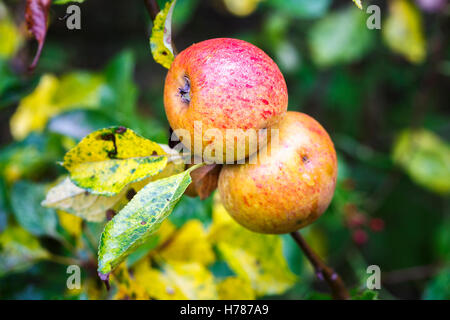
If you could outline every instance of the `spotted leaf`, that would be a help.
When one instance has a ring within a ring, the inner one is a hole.
[[[190,172],[201,165],[197,165],[179,174],[151,182],[138,192],[130,202],[106,225],[101,237],[100,242],[98,256],[98,269],[99,275],[103,280],[107,280],[110,272],[132,252],[142,244],[159,228],[161,224],[169,215],[182,196],[187,187],[191,182]]]
[[[158,13],[154,21],[152,29],[152,33],[150,39],[150,45],[153,56],[156,62],[157,62],[166,68],[170,68],[170,66],[174,58],[174,51],[172,45],[172,30],[171,32],[172,15],[176,0],[171,1],[167,2],[163,10]]]
[[[159,173],[166,167],[168,160],[167,153],[157,144],[136,134],[132,130],[121,127],[113,127],[96,131],[90,134],[81,141],[76,147],[72,149],[65,155],[63,166],[69,171],[71,180],[78,186],[94,194],[98,194],[112,196],[122,191],[125,186],[133,182],[139,181]]]

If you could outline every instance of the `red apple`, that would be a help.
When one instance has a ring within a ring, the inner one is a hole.
[[[239,156],[235,143],[236,137],[226,138],[225,129],[239,129],[243,131],[237,131],[238,138],[250,131],[255,132],[261,142],[265,143],[265,135],[264,130],[276,124],[287,110],[288,98],[286,83],[283,76],[274,61],[260,49],[249,43],[241,40],[225,38],[218,38],[200,42],[189,47],[176,56],[166,77],[164,92],[164,104],[167,117],[171,127],[176,132],[182,128],[190,134],[190,141],[186,143],[185,137],[180,137],[189,149],[197,156],[204,156],[204,160],[217,162],[217,155],[222,156],[224,163],[226,159],[226,152],[232,152],[232,159],[238,160],[248,156],[251,150],[246,144],[244,151]],[[211,155],[205,154],[204,149],[218,141],[223,141],[223,146],[219,151],[217,146],[213,146]],[[223,139],[211,135],[211,128],[222,135]],[[194,139],[198,139],[200,148],[194,148]],[[197,122],[197,127],[194,131],[194,124]],[[201,123],[201,132],[198,124]]]
[[[243,226],[255,232],[275,234],[293,232],[315,221],[327,208],[333,196],[335,188],[337,173],[337,160],[333,143],[325,130],[317,121],[303,113],[295,112],[288,112],[273,129],[279,128],[278,144],[272,139],[267,146],[268,150],[261,149],[253,156],[257,158],[254,164],[226,165],[222,168],[219,178],[218,188],[223,204],[232,217]]]

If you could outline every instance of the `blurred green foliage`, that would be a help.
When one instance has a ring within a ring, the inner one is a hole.
[[[326,128],[335,144],[339,160],[339,177],[334,199],[324,216],[302,232],[313,248],[338,271],[352,290],[354,299],[394,299],[399,298],[450,299],[450,285],[449,125],[448,92],[450,45],[448,41],[449,8],[445,1],[434,9],[422,6],[422,1],[403,0],[362,2],[364,10],[359,10],[352,1],[310,0],[242,0],[239,7],[232,1],[178,0],[173,15],[174,40],[179,50],[204,39],[223,36],[241,38],[260,46],[276,61],[286,78],[289,92],[289,108],[311,114]],[[139,283],[127,288],[118,286],[113,294],[106,293],[96,275],[96,249],[104,224],[75,220],[68,223],[64,214],[40,206],[46,191],[65,170],[56,163],[85,135],[101,128],[119,125],[131,128],[143,136],[159,143],[167,143],[168,127],[162,104],[165,70],[153,61],[148,43],[149,18],[141,2],[129,3],[87,0],[82,3],[82,31],[69,31],[56,19],[65,15],[65,6],[55,6],[47,41],[40,64],[34,74],[26,75],[32,45],[26,43],[20,7],[16,1],[0,1],[0,109],[1,113],[0,182],[0,299],[88,299],[120,297],[129,292],[140,293]],[[199,221],[207,231],[213,223],[213,196],[204,201],[183,197],[169,218],[170,224],[129,257],[127,264],[145,268],[138,262],[158,248],[170,232],[179,232],[188,222]],[[327,287],[315,278],[312,268],[291,238],[281,235],[283,256],[289,268],[299,279],[290,289],[273,298],[330,299]],[[237,274],[238,268],[225,259],[223,248],[213,248],[217,260],[188,270],[202,279],[224,279]],[[75,291],[66,288],[66,264],[81,264],[83,289]],[[366,291],[367,265],[378,264],[382,271],[382,290]],[[366,28],[367,5],[376,4],[381,8],[381,30]],[[156,271],[147,266],[146,277],[172,283],[166,267]],[[44,77],[51,77],[53,84],[43,91],[41,85]],[[24,115],[17,116],[20,105]],[[185,294],[181,288],[176,294]]]

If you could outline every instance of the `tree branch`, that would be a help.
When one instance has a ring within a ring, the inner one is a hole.
[[[338,274],[331,268],[326,265],[322,260],[309,246],[301,235],[299,231],[291,232],[291,235],[310,262],[314,268],[317,277],[321,280],[325,280],[331,289],[333,298],[335,299],[342,300],[349,299],[350,296],[346,288],[344,283]]]

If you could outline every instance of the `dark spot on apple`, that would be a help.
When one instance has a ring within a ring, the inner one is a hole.
[[[190,87],[191,89],[190,81],[189,77],[186,75],[185,74],[183,78],[184,80],[184,85],[178,89],[179,94],[183,103],[188,104],[190,103]]]
[[[308,156],[306,155],[302,155],[302,162],[306,164],[307,163],[310,161]]]

